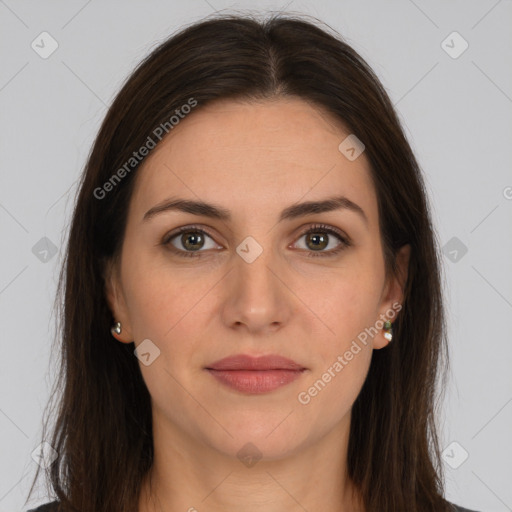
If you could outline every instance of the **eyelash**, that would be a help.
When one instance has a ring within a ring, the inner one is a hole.
[[[299,238],[310,233],[320,233],[334,235],[341,243],[337,248],[329,251],[321,251],[317,252],[313,251],[307,251],[307,257],[331,257],[335,256],[345,249],[351,246],[351,241],[340,232],[338,230],[323,224],[315,224],[299,235]],[[195,233],[197,232],[208,235],[211,239],[213,236],[204,229],[194,225],[180,227],[175,231],[166,235],[162,241],[161,244],[172,251],[174,253],[181,257],[201,257],[200,253],[206,251],[199,251],[195,252],[179,250],[170,244],[171,240],[182,233],[188,232]]]

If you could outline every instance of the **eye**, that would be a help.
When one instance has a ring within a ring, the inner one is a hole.
[[[212,236],[203,229],[198,227],[189,225],[181,227],[165,236],[160,244],[169,248],[172,252],[181,257],[199,257],[201,252],[205,252],[203,249],[223,248],[214,245]],[[336,229],[322,224],[318,224],[311,227],[300,235],[300,237],[306,237],[306,248],[300,248],[307,251],[307,257],[328,257],[333,256],[339,253],[344,249],[352,245],[350,240]],[[335,247],[328,251],[322,250],[330,245],[332,236],[340,242]],[[213,244],[205,245],[207,238],[211,240]]]
[[[209,246],[204,244],[207,238],[213,241],[211,236],[205,230],[192,226],[185,226],[165,236],[162,241],[162,245],[167,246],[175,253],[180,256],[187,257],[196,257],[200,255],[196,253],[205,252],[200,249],[209,249],[216,248],[215,244]],[[172,240],[177,239],[175,242]]]
[[[306,245],[305,250],[308,251],[307,257],[329,257],[337,255],[344,249],[350,246],[351,244],[350,240],[339,231],[337,229],[321,224],[310,227],[307,231],[306,231],[301,234],[301,238],[306,237],[305,243]],[[340,242],[335,247],[327,251],[322,250],[330,245],[332,235]]]

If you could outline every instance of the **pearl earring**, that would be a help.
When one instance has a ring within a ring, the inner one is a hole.
[[[390,342],[392,341],[393,335],[392,323],[389,320],[385,322],[384,327],[385,332],[384,333],[384,337]]]
[[[113,336],[115,334],[120,335],[122,331],[120,322],[116,322],[113,326],[112,325],[111,332]]]

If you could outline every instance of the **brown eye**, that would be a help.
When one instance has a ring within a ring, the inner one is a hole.
[[[340,252],[351,245],[351,243],[349,239],[336,229],[323,225],[318,225],[312,227],[303,233],[302,233],[301,237],[305,237],[305,248],[308,257],[328,257],[337,255]],[[331,240],[340,242],[329,250],[324,250],[332,244]]]
[[[203,247],[204,243],[204,238],[201,232],[187,232],[182,234],[181,235],[180,242],[186,249],[194,251],[198,250]]]
[[[313,250],[317,250],[324,249],[328,246],[329,238],[327,234],[321,233],[310,232],[305,235],[306,237],[306,245]]]
[[[180,256],[190,257],[199,256],[207,249],[217,249],[218,247],[213,241],[212,237],[202,229],[196,228],[193,226],[185,226],[165,236],[162,241],[162,245],[166,246],[176,254]],[[208,244],[208,239],[212,241]]]

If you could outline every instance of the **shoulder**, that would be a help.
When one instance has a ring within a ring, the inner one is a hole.
[[[454,504],[452,504],[454,508],[454,512],[478,512],[471,509],[464,508],[460,506],[458,506]]]
[[[58,501],[53,501],[53,502],[42,505],[35,509],[28,510],[27,512],[57,512]],[[452,505],[454,509],[454,512],[478,512],[473,510],[472,510],[453,504]]]
[[[28,510],[27,512],[57,512],[58,501],[54,501],[49,503],[42,505],[37,508]]]
[[[28,510],[27,512],[57,512],[58,501],[54,501],[49,503],[42,505],[35,509]],[[450,504],[454,507],[454,512],[476,512],[478,511],[471,510],[454,504]]]

